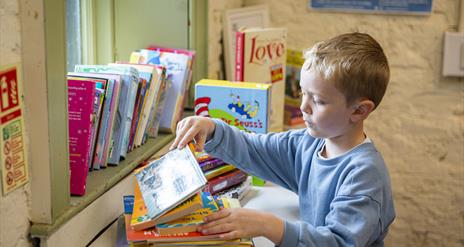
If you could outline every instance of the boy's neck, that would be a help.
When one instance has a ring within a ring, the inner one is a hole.
[[[360,123],[355,126],[349,131],[343,135],[332,138],[326,138],[324,148],[321,153],[323,157],[328,158],[332,158],[340,155],[350,150],[360,144],[364,141],[366,137],[364,133],[363,125],[364,124]]]

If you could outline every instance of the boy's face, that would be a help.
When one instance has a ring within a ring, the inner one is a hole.
[[[312,136],[316,138],[333,138],[341,136],[349,131],[350,126],[350,119],[353,109],[347,106],[345,97],[335,86],[333,82],[329,81],[324,81],[316,72],[306,70],[304,67],[301,72],[301,77],[300,84],[302,92],[302,103],[300,107],[309,133]]]

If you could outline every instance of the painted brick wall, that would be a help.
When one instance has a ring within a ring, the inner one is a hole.
[[[243,0],[243,6],[269,3],[271,14],[271,22],[274,27],[288,27],[288,47],[300,49],[311,47],[314,43],[342,33],[356,31],[369,33],[381,43],[389,59],[391,70],[391,80],[385,98],[376,111],[371,115],[366,124],[367,133],[373,140],[383,154],[389,168],[394,194],[397,217],[386,240],[387,246],[464,246],[464,80],[456,78],[445,78],[441,76],[444,31],[457,31],[459,19],[460,0],[446,0],[434,1],[433,13],[425,16],[397,15],[383,15],[325,12],[312,11],[307,8],[308,0]],[[223,1],[210,0],[210,14],[214,12],[214,18],[209,18],[209,77],[218,78],[220,66],[220,32],[222,23],[220,16],[224,9]]]
[[[27,238],[29,230],[29,210],[28,195],[30,194],[29,183],[27,185],[17,189],[5,196],[0,192],[0,246],[30,246]],[[21,45],[19,7],[19,0],[0,0],[0,66],[21,63]]]

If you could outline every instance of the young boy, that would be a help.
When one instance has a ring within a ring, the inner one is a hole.
[[[190,117],[183,120],[177,125],[177,136],[171,148],[182,147],[194,139],[200,150],[204,147],[207,152],[226,161],[252,174],[284,187],[298,194],[301,221],[290,222],[268,213],[246,209],[232,209],[222,210],[206,218],[205,224],[197,229],[206,234],[220,234],[225,239],[245,237],[265,236],[279,246],[382,246],[390,224],[394,221],[395,214],[389,176],[384,161],[372,142],[364,133],[363,122],[379,104],[385,92],[389,78],[389,68],[387,60],[380,45],[370,35],[359,33],[347,33],[317,44],[305,54],[305,62],[301,71],[301,80],[302,100],[301,109],[307,128],[280,133],[260,134],[248,134],[229,126],[222,121],[201,117]]]

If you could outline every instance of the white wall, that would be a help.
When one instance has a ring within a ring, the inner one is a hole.
[[[456,31],[459,20],[460,0],[435,0],[433,13],[425,16],[360,14],[350,13],[320,12],[307,9],[308,0],[243,0],[244,6],[269,3],[271,12],[271,23],[275,26],[288,28],[288,47],[301,49],[310,47],[315,43],[342,33],[357,31],[369,33],[381,43],[389,60],[391,68],[391,80],[384,100],[367,121],[367,133],[373,140],[383,154],[389,168],[392,181],[397,217],[391,228],[387,241],[387,246],[462,246],[464,237],[464,79],[444,78],[441,75],[443,44],[444,31]],[[220,14],[224,9],[222,1],[210,0],[210,13],[214,13],[214,18],[209,18],[209,42],[218,42],[221,27]],[[219,43],[209,43],[209,77],[217,78],[219,66]]]
[[[29,204],[28,200],[30,192],[29,183],[27,185],[17,189],[5,196],[0,193],[0,246],[30,246],[27,238],[29,231]],[[21,64],[21,37],[20,33],[21,27],[19,9],[19,0],[0,0],[0,67],[10,64]]]

